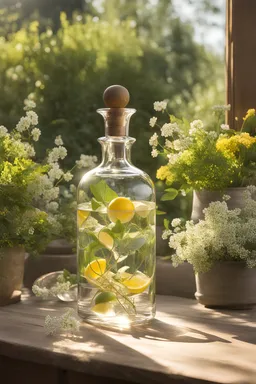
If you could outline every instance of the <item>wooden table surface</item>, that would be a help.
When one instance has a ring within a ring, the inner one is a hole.
[[[45,335],[44,320],[47,314],[62,314],[68,305],[66,303],[41,301],[24,295],[21,303],[0,308],[0,383],[17,384],[43,383],[50,384],[110,383],[114,384],[121,383],[201,383],[256,384],[256,340],[255,327],[256,311],[214,311],[197,304],[195,300],[166,296],[157,296],[157,316],[150,326],[122,332],[96,328],[87,324],[83,324],[79,333],[75,337],[67,336],[50,337]]]

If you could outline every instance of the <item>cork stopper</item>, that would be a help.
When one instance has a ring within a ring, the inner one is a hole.
[[[126,113],[125,108],[129,101],[130,97],[128,90],[124,87],[120,85],[112,85],[105,90],[103,95],[103,99],[106,107],[109,108],[107,113],[106,120],[106,135],[113,136],[126,136]]]

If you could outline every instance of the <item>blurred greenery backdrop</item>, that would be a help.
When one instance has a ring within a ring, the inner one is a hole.
[[[216,15],[220,10],[214,0],[125,0],[0,0],[0,85],[2,94],[0,100],[0,123],[13,128],[23,113],[23,100],[28,97],[36,101],[42,133],[41,149],[51,146],[55,136],[61,134],[68,150],[67,167],[82,153],[100,155],[100,148],[96,139],[104,133],[102,118],[95,113],[97,108],[103,107],[102,94],[106,87],[113,84],[122,84],[129,89],[131,96],[130,106],[137,108],[137,114],[132,118],[130,132],[137,140],[133,150],[133,163],[147,172],[154,180],[157,162],[152,160],[148,143],[151,132],[148,123],[150,117],[154,115],[153,102],[158,100],[169,99],[168,111],[178,116],[182,115],[191,118],[207,118],[208,108],[213,104],[224,104],[224,55],[214,52],[196,41],[194,32],[196,24],[211,24],[211,15]],[[189,215],[189,201],[184,199],[178,202],[159,207],[168,212],[172,217]],[[196,17],[192,20],[184,19],[179,12],[181,5],[193,7]],[[160,193],[162,187],[159,181],[157,187]]]

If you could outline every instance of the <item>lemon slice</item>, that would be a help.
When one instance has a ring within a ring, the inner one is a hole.
[[[140,272],[134,273],[136,274],[131,274],[127,272],[122,272],[121,274],[122,284],[126,286],[131,294],[138,294],[144,292],[148,287],[151,281],[151,278]]]
[[[135,213],[135,209],[134,205],[132,201],[125,197],[117,197],[110,202],[108,206],[108,216],[111,221],[115,223],[118,219],[122,223],[126,223],[130,221],[133,217]]]
[[[84,268],[84,277],[89,281],[93,280],[92,281],[96,280],[103,275],[106,269],[106,260],[102,258],[100,258],[95,260],[94,260],[87,265],[88,266]]]
[[[108,233],[103,230],[101,230],[98,235],[98,238],[101,243],[107,248],[111,250],[113,248],[114,244],[114,240]]]
[[[77,219],[78,227],[80,228],[84,223],[90,214],[90,212],[88,211],[82,210],[78,210],[77,213]]]
[[[103,303],[100,303],[95,305],[90,309],[94,312],[99,315],[110,316],[114,316],[115,314],[113,307],[113,303],[111,302],[107,302]]]

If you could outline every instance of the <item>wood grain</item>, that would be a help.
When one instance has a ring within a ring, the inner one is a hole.
[[[166,296],[157,296],[158,311],[157,317],[150,326],[134,329],[124,332],[96,328],[88,324],[83,324],[79,333],[76,337],[70,337],[63,335],[59,337],[46,337],[43,329],[44,319],[47,314],[61,314],[65,309],[67,304],[58,302],[41,302],[34,298],[24,297],[22,303],[0,308],[0,355],[1,356],[55,368],[61,372],[66,372],[64,384],[75,384],[81,382],[82,373],[87,377],[99,378],[99,382],[106,383],[113,379],[134,383],[217,383],[256,384],[256,367],[255,346],[256,342],[255,327],[256,311],[239,312],[225,311],[219,312],[203,308],[193,300]]]

